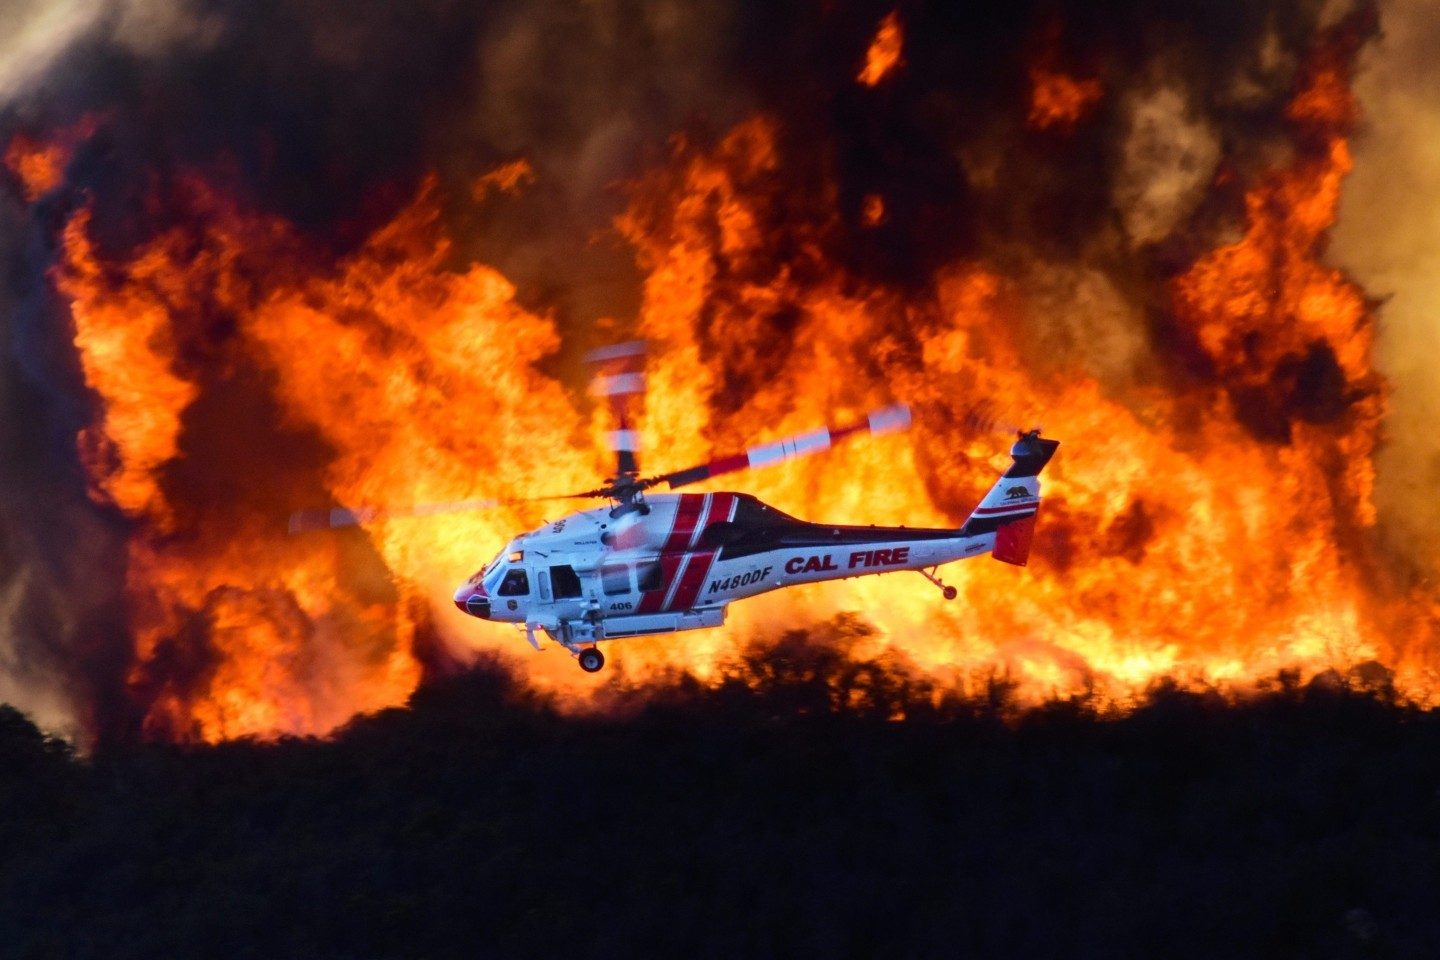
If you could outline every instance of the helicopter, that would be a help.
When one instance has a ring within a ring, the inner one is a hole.
[[[613,639],[720,627],[731,602],[799,584],[916,570],[952,601],[958,592],[938,577],[940,565],[987,554],[1008,564],[1026,565],[1040,502],[1040,474],[1060,445],[1035,429],[1017,432],[1009,465],[959,528],[924,528],[824,524],[796,519],[744,492],[650,493],[656,486],[674,490],[720,476],[820,453],[847,439],[908,429],[912,414],[906,405],[886,406],[850,423],[820,428],[677,471],[646,477],[640,476],[637,432],[631,426],[630,408],[645,389],[643,341],[593,350],[586,358],[600,368],[592,390],[607,399],[618,427],[606,436],[615,458],[615,474],[594,490],[539,499],[598,499],[608,505],[575,512],[518,536],[453,592],[454,605],[473,618],[516,624],[534,649],[541,650],[540,634],[567,650],[585,672],[598,672],[606,662],[599,645]],[[294,513],[290,531],[354,525],[392,516],[419,516],[489,507],[514,501],[465,501],[396,511],[342,508]]]

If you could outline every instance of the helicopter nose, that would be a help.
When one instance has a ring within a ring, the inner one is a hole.
[[[490,615],[490,600],[482,594],[474,592],[469,586],[464,586],[457,591],[453,599],[458,609],[472,616],[483,619],[488,619]]]

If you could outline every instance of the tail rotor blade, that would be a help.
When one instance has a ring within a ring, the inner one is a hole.
[[[841,426],[825,427],[778,441],[754,447],[742,453],[652,478],[644,482],[646,487],[665,483],[672,489],[729,473],[779,463],[821,452],[850,437],[866,433],[876,435],[907,429],[911,422],[911,413],[908,406],[901,404],[871,412],[862,419]]]

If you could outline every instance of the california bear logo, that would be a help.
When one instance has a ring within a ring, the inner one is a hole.
[[[1008,488],[1005,493],[1006,500],[1016,500],[1025,498],[1029,498],[1031,494],[1027,487],[1021,485]]]

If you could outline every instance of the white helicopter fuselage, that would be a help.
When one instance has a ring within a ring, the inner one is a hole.
[[[994,552],[999,559],[1024,564],[1039,499],[1038,476],[1012,477],[1013,470],[997,484],[961,529],[828,525],[796,520],[744,493],[657,494],[636,505],[580,511],[516,538],[488,565],[458,589],[453,597],[459,609],[479,618],[524,625],[530,642],[538,648],[537,630],[574,651],[602,640],[720,626],[729,603],[788,586],[908,570],[925,571],[946,563]]]

